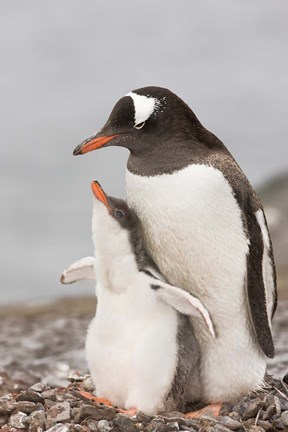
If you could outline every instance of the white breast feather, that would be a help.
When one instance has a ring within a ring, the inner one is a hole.
[[[187,289],[198,296],[210,313],[218,335],[218,339],[211,341],[204,326],[197,326],[193,320],[196,334],[201,346],[203,358],[201,364],[205,398],[209,401],[230,400],[262,385],[266,364],[265,357],[255,344],[252,334],[244,285],[247,270],[246,263],[249,250],[249,241],[243,228],[240,208],[234,196],[230,185],[221,172],[213,167],[202,165],[191,165],[177,172],[149,177],[135,175],[127,171],[126,175],[128,204],[136,211],[142,223],[147,247],[160,270],[171,284]]]

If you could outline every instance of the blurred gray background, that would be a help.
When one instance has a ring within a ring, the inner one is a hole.
[[[287,144],[288,60],[288,4],[286,0],[233,0],[139,1],[51,0],[2,0],[0,4],[1,89],[1,156],[0,160],[1,202],[1,235],[0,286],[2,303],[28,301],[66,295],[93,294],[93,283],[63,286],[58,282],[62,270],[74,260],[92,253],[90,226],[92,204],[90,181],[96,177],[109,193],[116,196],[124,196],[124,177],[128,152],[123,149],[111,148],[80,157],[73,157],[72,152],[75,146],[103,125],[116,101],[132,89],[149,85],[167,86],[188,103],[205,126],[223,140],[257,190],[272,178],[264,193],[272,225],[277,226],[278,238],[283,242],[284,211],[287,211],[288,165]],[[275,188],[281,191],[275,203]],[[281,259],[284,249],[275,250]]]

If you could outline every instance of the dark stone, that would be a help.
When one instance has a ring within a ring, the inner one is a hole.
[[[15,402],[11,401],[5,401],[1,403],[0,404],[0,415],[3,414],[7,414],[11,413],[14,410],[15,404],[16,406]]]
[[[125,416],[121,414],[117,414],[116,418],[113,420],[113,424],[115,427],[117,431],[124,432],[135,432],[138,430],[137,429],[133,422],[130,418]]]
[[[116,413],[114,409],[112,408],[106,407],[102,409],[103,408],[98,408],[92,405],[85,404],[80,407],[78,414],[77,412],[74,419],[75,423],[80,423],[85,419],[88,417],[93,419],[96,420],[108,420],[108,421],[112,420],[116,417]]]
[[[246,409],[244,410],[243,415],[243,420],[246,420],[250,418],[256,417],[257,414],[259,410],[263,408],[263,401],[259,398],[258,398],[249,402],[249,403]]]
[[[160,423],[154,420],[153,420],[145,427],[144,431],[147,432],[164,432],[166,424],[164,423]]]
[[[167,423],[164,429],[164,432],[178,432],[179,430],[179,424],[176,422],[171,422]]]
[[[36,410],[36,404],[35,402],[27,401],[20,401],[15,403],[15,410],[25,412],[23,413],[29,414]]]
[[[285,382],[288,386],[288,373],[286,373],[286,374],[283,378],[284,384]]]
[[[46,420],[46,416],[44,411],[39,411],[41,410],[37,411],[34,411],[34,412],[30,414],[30,421],[29,432],[38,432],[39,430],[39,428],[44,429],[45,429]]]
[[[70,420],[70,407],[69,402],[65,401],[63,402],[57,403],[48,410],[47,417],[47,421],[53,421],[57,423],[61,422],[65,422],[69,420]]]
[[[218,417],[217,419],[220,424],[226,427],[231,430],[235,430],[242,427],[242,425],[240,421],[232,419],[232,418],[228,416],[224,416],[222,417]]]
[[[138,422],[146,424],[150,422],[151,421],[151,417],[148,415],[147,415],[141,411],[140,411],[136,413],[138,414],[137,415],[136,417]]]
[[[265,413],[263,415],[263,420],[267,420],[268,418],[268,420],[276,413],[276,409],[275,405],[270,405],[267,409]]]
[[[28,389],[28,390],[23,391],[16,397],[16,401],[29,401],[37,403],[37,402],[44,403],[44,397],[36,392]]]

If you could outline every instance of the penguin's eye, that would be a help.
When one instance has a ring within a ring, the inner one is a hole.
[[[142,129],[144,127],[145,123],[145,121],[144,121],[140,123],[139,123],[136,125],[134,125],[134,128],[138,129]]]
[[[118,218],[122,218],[124,216],[124,212],[121,210],[116,210],[115,213],[115,217]]]

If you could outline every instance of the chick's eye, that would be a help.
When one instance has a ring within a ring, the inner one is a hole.
[[[122,218],[124,216],[124,212],[120,210],[116,210],[115,213],[116,218]]]
[[[145,121],[144,121],[140,123],[139,123],[136,125],[134,125],[134,128],[138,129],[142,129],[144,127],[145,123]]]

